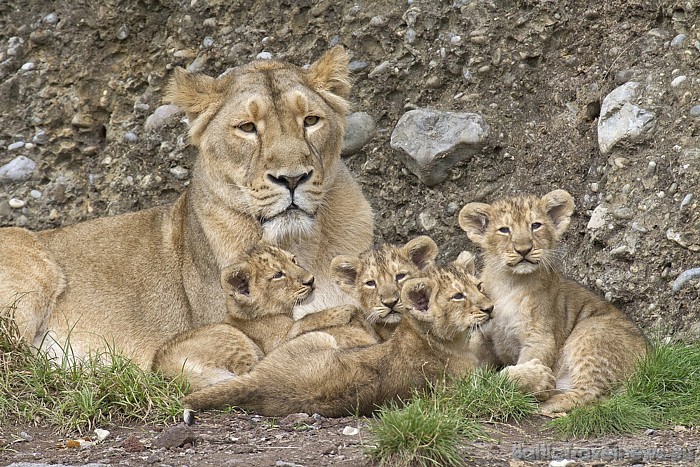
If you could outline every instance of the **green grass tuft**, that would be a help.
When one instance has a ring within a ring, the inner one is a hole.
[[[49,423],[62,430],[82,432],[116,422],[135,421],[150,423],[176,421],[181,413],[182,407],[180,402],[186,389],[183,384],[166,379],[157,373],[145,372],[124,357],[112,352],[92,356],[78,363],[56,362],[43,353],[34,354],[21,340],[13,321],[7,313],[0,313],[0,418],[5,423],[13,421],[23,423]]]
[[[639,401],[626,395],[621,394],[590,405],[574,409],[566,416],[552,420],[547,425],[557,431],[559,435],[568,438],[579,438],[598,437],[606,435],[621,435],[633,433],[649,427],[654,426],[654,415],[651,409]]]
[[[490,370],[478,369],[458,381],[452,390],[453,402],[465,417],[480,421],[495,422],[518,421],[537,412],[538,408],[536,399],[531,395],[525,394],[518,389],[515,383],[504,374]]]
[[[676,425],[697,426],[700,422],[700,344],[691,344],[672,343],[658,346],[641,361],[633,374],[620,391],[609,398],[594,404],[572,410],[567,416],[552,421],[548,425],[564,436],[578,438],[631,433],[646,428],[664,428]]]
[[[380,409],[378,416],[370,423],[370,429],[376,441],[376,446],[369,449],[369,455],[379,461],[380,465],[388,465],[449,466],[458,466],[464,463],[458,449],[460,442],[465,438],[478,438],[482,436],[481,428],[473,421],[465,419],[444,397],[442,392],[429,394],[417,395],[406,405],[402,407],[392,403]]]

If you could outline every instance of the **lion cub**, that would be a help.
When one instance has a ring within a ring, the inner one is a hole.
[[[260,242],[237,257],[234,263],[221,272],[221,285],[226,295],[228,318],[226,323],[209,325],[178,334],[162,346],[155,355],[153,368],[161,370],[166,376],[174,377],[183,376],[190,382],[191,389],[195,390],[249,371],[264,355],[283,341],[292,325],[292,314],[294,307],[310,297],[314,289],[314,276],[297,264],[292,254],[273,246]]]
[[[370,414],[381,404],[391,400],[404,401],[412,395],[412,391],[438,381],[445,375],[459,375],[476,367],[476,360],[467,347],[471,329],[487,321],[493,305],[477,288],[478,280],[472,275],[474,266],[472,255],[463,255],[448,268],[427,271],[429,277],[407,280],[401,292],[404,314],[392,336],[385,342],[370,347],[347,349],[332,348],[335,342],[327,333],[312,332],[293,340],[276,349],[246,374],[193,393],[185,398],[185,422],[193,422],[193,410],[217,408],[233,405],[268,416],[281,416],[296,412],[318,413],[324,416],[342,416],[350,414]]]
[[[433,266],[438,251],[437,244],[428,236],[419,236],[409,241],[403,246],[385,245],[365,252],[357,256],[338,256],[331,261],[331,274],[342,289],[356,299],[366,318],[383,342],[389,338],[400,322],[404,306],[401,299],[401,288],[408,279],[422,276],[422,271]]]
[[[506,370],[521,381],[528,378],[525,366],[537,360],[553,370],[558,391],[541,393],[542,399],[548,399],[540,406],[543,412],[564,412],[600,398],[615,385],[628,377],[636,364],[650,348],[640,329],[621,311],[577,283],[563,277],[555,267],[558,240],[567,228],[574,208],[573,196],[563,190],[554,190],[541,198],[525,195],[501,200],[492,204],[468,203],[459,213],[459,223],[470,239],[483,249],[485,266],[481,276],[486,292],[494,301],[493,319],[483,329],[482,356],[489,364],[510,365]],[[532,385],[541,384],[540,375],[532,377]]]

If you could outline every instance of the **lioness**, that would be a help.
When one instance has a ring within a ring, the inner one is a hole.
[[[493,319],[484,327],[481,360],[495,364],[510,365],[505,369],[518,379],[527,380],[526,366],[537,360],[553,370],[560,393],[553,395],[545,391],[538,395],[547,400],[541,406],[542,412],[565,412],[573,407],[596,400],[629,376],[635,365],[650,348],[641,330],[621,311],[575,282],[565,278],[556,270],[557,242],[569,225],[574,206],[573,198],[565,190],[555,190],[540,198],[526,195],[500,200],[492,204],[468,203],[459,213],[459,223],[470,239],[483,249],[485,266],[481,276],[486,292],[494,301]],[[472,344],[478,344],[480,339],[472,339]],[[534,378],[541,381],[541,374]]]
[[[402,289],[401,296],[406,312],[390,339],[374,346],[350,349],[335,349],[335,340],[325,332],[311,332],[278,347],[252,369],[250,373],[213,385],[185,397],[185,420],[189,425],[193,420],[193,411],[233,405],[269,416],[281,416],[296,412],[318,413],[325,416],[344,416],[350,414],[370,414],[381,404],[390,400],[404,401],[412,395],[412,391],[437,382],[445,375],[460,375],[474,368],[477,360],[467,349],[471,328],[488,320],[493,306],[489,299],[477,289],[478,280],[473,277],[473,255],[462,255],[449,268],[428,270],[427,277],[407,280]]]
[[[261,241],[239,255],[234,263],[222,270],[221,285],[226,296],[228,314],[226,323],[212,324],[178,334],[165,343],[155,354],[153,368],[172,378],[184,377],[189,383],[192,391],[247,372],[267,353],[283,341],[292,325],[292,315],[294,307],[308,299],[314,290],[314,276],[296,264],[296,260],[290,253]]]
[[[191,140],[200,150],[189,187],[174,204],[37,233],[19,228],[0,229],[0,307],[10,305],[25,341],[61,354],[69,341],[74,356],[113,345],[144,368],[150,368],[154,353],[166,340],[179,332],[224,320],[226,314],[225,299],[218,286],[221,268],[231,263],[235,254],[263,237],[296,255],[300,264],[316,275],[316,292],[310,301],[298,310],[299,315],[336,305],[343,296],[330,278],[329,263],[338,254],[357,254],[372,246],[373,224],[371,208],[340,158],[349,89],[346,53],[336,46],[306,69],[275,61],[256,61],[216,78],[176,70],[166,98],[187,112]]]

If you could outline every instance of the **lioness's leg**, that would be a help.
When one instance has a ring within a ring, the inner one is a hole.
[[[613,317],[604,316],[599,318],[590,318],[578,324],[565,343],[557,367],[557,389],[561,390],[540,406],[541,411],[547,413],[566,412],[575,407],[590,403],[606,395],[617,385],[625,381],[633,371],[635,366],[648,350],[647,343],[641,332],[633,323]]]
[[[17,228],[2,228],[0,232],[0,308],[0,314],[13,317],[18,328],[21,338],[31,345],[38,346],[45,331],[44,327],[48,317],[65,287],[65,282],[61,269],[50,257],[38,241],[35,234],[25,229]]]
[[[183,378],[189,382],[191,391],[196,391],[210,385],[230,379],[237,375],[247,373],[263,356],[262,350],[249,338],[239,330],[227,324],[215,324],[178,334],[162,346],[156,353],[153,364],[153,370],[159,370],[170,378]]]

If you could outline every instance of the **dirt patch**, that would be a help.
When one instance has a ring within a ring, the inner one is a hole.
[[[94,463],[132,465],[245,465],[268,466],[372,465],[366,451],[373,441],[367,430],[367,419],[351,417],[332,419],[296,415],[289,420],[275,420],[254,415],[209,413],[201,416],[194,426],[147,427],[139,426],[110,428],[110,434],[104,441],[85,447],[68,448],[65,443],[72,438],[61,437],[47,428],[14,427],[0,431],[1,436],[12,443],[0,454],[3,465],[18,462],[73,464]],[[544,417],[535,417],[520,425],[484,424],[488,439],[465,443],[460,449],[467,465],[500,466],[549,465],[552,460],[576,460],[578,465],[636,465],[659,466],[673,465],[686,466],[696,465],[700,435],[697,430],[678,427],[674,430],[650,431],[627,437],[610,436],[593,440],[562,440],[543,430]],[[171,432],[177,432],[167,441],[171,444],[164,448],[159,442]]]

